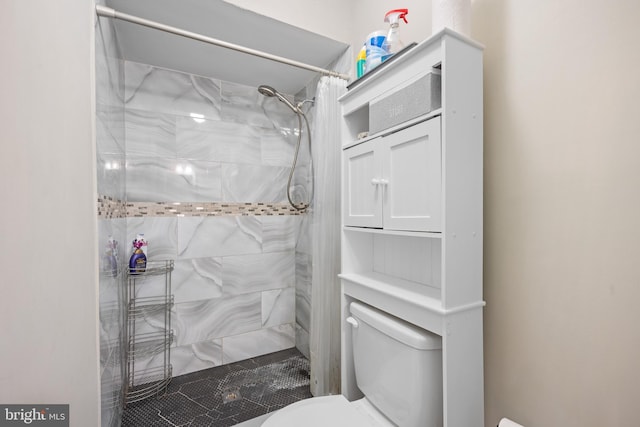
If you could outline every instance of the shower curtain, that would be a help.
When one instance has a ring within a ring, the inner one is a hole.
[[[340,283],[337,276],[340,270],[340,234],[341,214],[340,210],[341,186],[341,142],[340,127],[341,115],[337,99],[346,92],[346,80],[334,77],[321,77],[316,90],[315,123],[312,133],[312,154],[314,166],[314,195],[311,207],[312,226],[312,281],[310,343],[311,391],[314,396],[340,393]]]

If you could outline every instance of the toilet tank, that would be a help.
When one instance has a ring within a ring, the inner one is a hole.
[[[396,425],[404,427],[442,427],[442,349],[441,337],[367,305],[353,301],[350,305],[350,312],[355,322],[350,321],[352,328],[352,342],[356,381],[359,388],[373,405]]]

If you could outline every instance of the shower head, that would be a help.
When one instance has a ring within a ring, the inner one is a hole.
[[[266,85],[262,85],[258,87],[258,89],[259,93],[265,96],[270,97],[276,96],[277,91],[273,88],[270,86]]]
[[[294,105],[275,89],[273,87],[266,85],[260,85],[258,88],[259,93],[264,96],[271,97],[275,97],[285,104],[295,113],[299,113],[299,109],[294,106]]]

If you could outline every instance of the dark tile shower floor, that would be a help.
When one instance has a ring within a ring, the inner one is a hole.
[[[173,426],[198,427],[202,426],[221,427],[231,426],[281,408],[297,401],[311,397],[309,389],[309,362],[299,351],[294,348],[230,364],[176,377],[171,380],[166,395],[158,399],[153,397],[143,401],[129,404],[123,414],[122,427]]]

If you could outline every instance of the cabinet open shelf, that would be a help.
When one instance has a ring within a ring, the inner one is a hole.
[[[381,131],[372,134],[368,134],[366,137],[358,139],[357,137],[358,133],[368,131],[368,118],[364,119],[360,118],[359,120],[366,120],[366,125],[357,126],[358,129],[365,129],[354,134],[353,138],[349,139],[345,139],[345,143],[343,144],[343,148],[348,148],[376,138],[396,132],[413,125],[441,115],[443,110],[439,108],[428,113]],[[364,110],[368,115],[368,109]],[[359,117],[364,115],[361,112]]]
[[[368,233],[386,235],[390,235],[423,238],[442,239],[442,233],[434,232],[408,231],[397,230],[393,230],[377,228],[360,227],[348,226],[344,226],[343,229],[348,232],[364,233]]]
[[[418,283],[387,275],[375,272],[367,272],[365,273],[348,273],[338,275],[341,279],[370,288],[388,298],[400,300],[410,304],[415,305],[440,314],[445,314],[440,299],[440,289],[435,288]]]
[[[365,273],[347,273],[338,275],[342,280],[344,292],[350,299],[362,301],[437,334],[442,335],[442,323],[441,319],[444,313],[440,299],[440,290],[395,277],[373,272]]]

